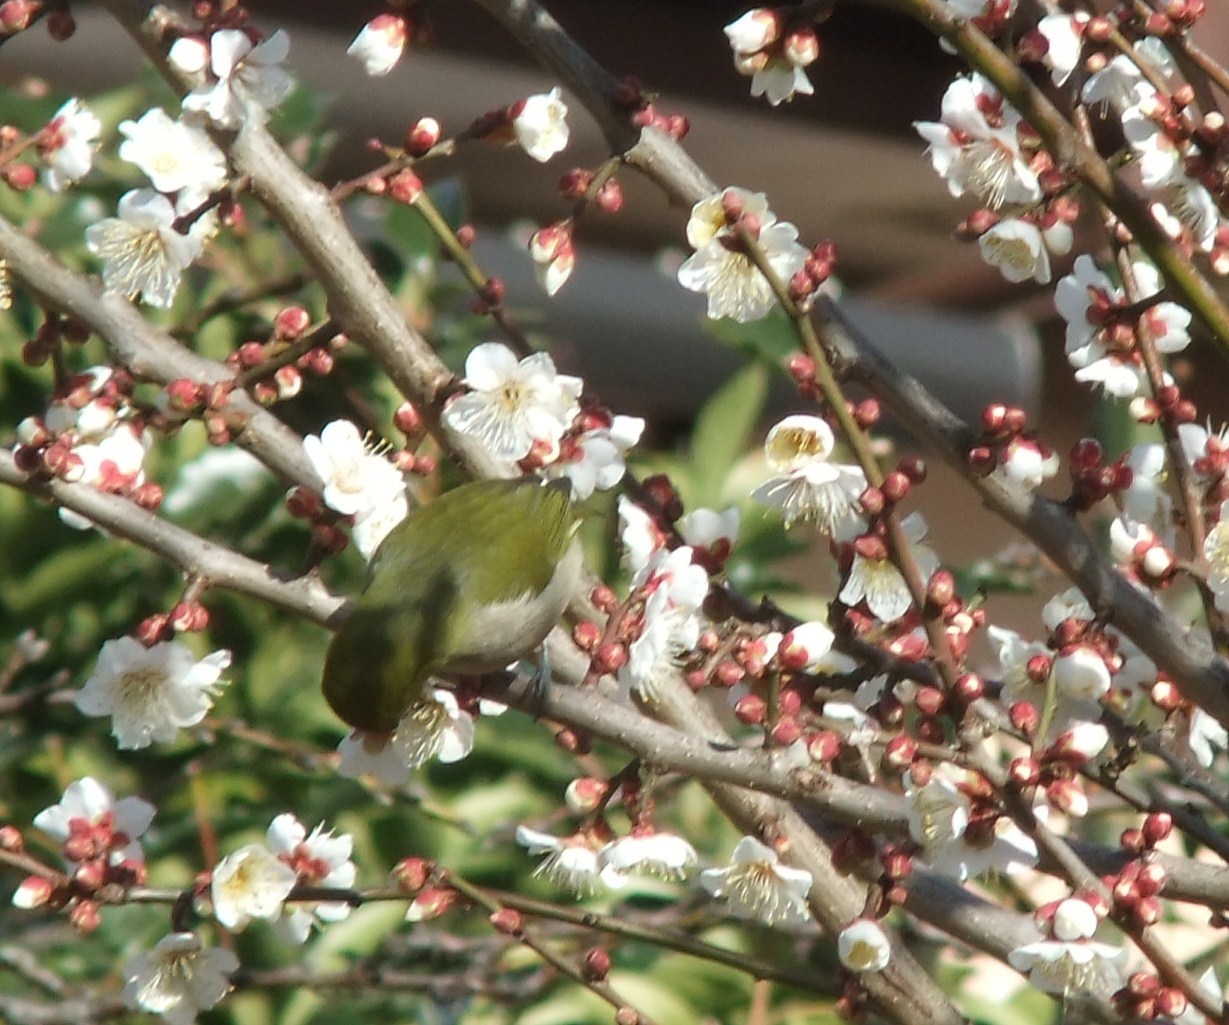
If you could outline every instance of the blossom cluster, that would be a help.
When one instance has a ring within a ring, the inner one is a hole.
[[[748,11],[723,29],[733,53],[735,67],[739,74],[752,78],[751,93],[753,97],[764,96],[773,107],[793,98],[795,94],[812,95],[813,87],[804,69],[816,60],[819,54],[819,42],[813,30],[806,26],[787,31],[783,11],[771,8],[756,8]]]

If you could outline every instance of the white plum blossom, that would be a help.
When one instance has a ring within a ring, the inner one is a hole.
[[[401,488],[387,501],[356,520],[351,532],[351,536],[358,551],[369,563],[390,531],[405,518],[408,512],[408,503],[405,492]]]
[[[969,800],[945,774],[936,771],[925,784],[920,786],[915,783],[911,774],[907,772],[904,778],[905,794],[909,801],[908,826],[911,837],[926,848],[943,845],[960,838],[968,826],[970,805]]]
[[[213,33],[209,40],[209,67],[217,81],[200,86],[183,99],[184,111],[202,114],[219,128],[236,129],[246,122],[261,124],[267,119],[267,111],[281,103],[293,89],[293,80],[281,65],[289,54],[289,37],[280,29],[258,44],[254,44],[246,32],[235,29],[224,29]]]
[[[1209,463],[1210,457],[1217,457],[1229,450],[1229,425],[1224,425],[1218,430],[1213,431],[1210,420],[1205,427],[1195,423],[1178,425],[1179,438],[1187,460],[1191,465],[1199,481],[1206,482],[1212,479]]]
[[[198,660],[189,647],[178,641],[160,642],[148,648],[133,637],[126,636],[104,642],[94,671],[75,698],[76,707],[87,716],[111,716],[113,733],[120,749],[137,749],[174,740],[180,729],[198,724],[205,717],[223,683],[220,676],[231,663],[231,652],[222,649]]]
[[[1161,200],[1151,204],[1150,209],[1164,231],[1173,239],[1180,242],[1187,240],[1203,252],[1212,252],[1216,247],[1216,239],[1222,220],[1215,198],[1205,186],[1183,174],[1176,174],[1162,194]]]
[[[1055,630],[1062,621],[1069,619],[1074,619],[1089,623],[1097,617],[1085,595],[1077,588],[1073,587],[1051,597],[1042,608],[1041,617],[1043,624],[1051,631]]]
[[[740,246],[736,228],[727,222],[727,209],[738,208],[742,216],[755,219],[759,228],[757,243],[776,276],[786,282],[805,265],[808,253],[797,241],[798,229],[789,222],[779,221],[768,208],[766,195],[738,188],[728,188],[694,204],[687,226],[687,240],[694,251],[677,270],[677,278],[685,289],[707,294],[707,315],[711,320],[726,317],[744,323],[764,318],[776,306],[776,298],[768,281]]]
[[[452,431],[478,439],[494,458],[506,463],[513,463],[527,456],[539,443],[555,450],[579,410],[578,401],[584,383],[579,378],[558,374],[550,355],[538,352],[519,360],[510,348],[500,343],[489,342],[476,346],[467,357],[464,382],[471,391],[452,397],[445,408],[442,419]]]
[[[1229,748],[1229,731],[1208,713],[1196,706],[1189,713],[1188,743],[1197,762],[1205,768],[1210,768],[1214,760],[1216,751]]]
[[[78,432],[78,439],[71,451],[80,462],[69,479],[106,490],[140,486],[145,480],[143,464],[152,442],[151,435],[134,424],[117,420],[100,433]],[[73,529],[86,530],[96,525],[88,518],[66,507],[62,507],[57,511],[61,520]],[[103,414],[103,409],[90,403],[97,413]]]
[[[44,184],[52,192],[60,193],[91,170],[93,155],[102,126],[96,115],[78,99],[72,98],[61,106],[42,130],[39,147],[46,164],[43,173]]]
[[[125,981],[123,997],[128,1007],[160,1015],[170,1025],[192,1025],[199,1012],[215,1007],[231,989],[230,976],[239,968],[239,960],[233,951],[222,948],[205,948],[196,934],[189,932],[169,933],[150,950],[136,955],[126,962],[122,971]]]
[[[538,282],[548,296],[553,297],[569,279],[575,267],[575,251],[573,246],[571,219],[565,219],[534,232],[529,240],[528,249],[534,264]]]
[[[742,75],[752,77],[751,97],[765,96],[772,106],[788,101],[796,94],[812,95],[813,87],[803,69],[817,58],[820,49],[813,33],[808,29],[796,31],[785,39],[781,39],[782,23],[776,10],[756,7],[723,28],[732,51],[735,68]]]
[[[999,269],[1005,279],[1012,282],[1020,282],[1030,279],[1042,284],[1049,282],[1052,276],[1048,252],[1041,230],[1032,222],[1019,218],[1010,218],[1001,221],[981,235],[978,242],[982,258],[986,263]]]
[[[335,835],[320,823],[309,833],[293,814],[285,813],[274,818],[266,833],[266,843],[270,850],[295,871],[299,885],[328,888],[347,889],[354,885],[357,869],[351,859],[353,840],[348,834]],[[286,905],[281,916],[276,920],[275,928],[288,942],[301,943],[306,942],[316,922],[334,922],[346,919],[352,907],[344,901],[305,902]]]
[[[1081,644],[1064,651],[1054,659],[1051,671],[1059,702],[1054,719],[1056,725],[1063,725],[1067,722],[1095,721],[1101,715],[1100,698],[1108,692],[1111,685],[1111,675],[1104,659],[1093,648]]]
[[[1055,295],[1055,305],[1066,322],[1066,353],[1077,380],[1102,385],[1107,393],[1117,398],[1131,398],[1143,392],[1147,378],[1138,355],[1133,352],[1122,353],[1109,347],[1102,335],[1101,325],[1090,318],[1090,310],[1125,303],[1124,293],[1101,272],[1089,256],[1083,255],[1076,259],[1072,273],[1059,281]],[[1174,303],[1166,301],[1152,304],[1139,319],[1139,326],[1148,331],[1158,352],[1167,354],[1182,351],[1188,344],[1191,313]],[[1158,270],[1144,259],[1133,261],[1132,268],[1141,299],[1149,298],[1161,291],[1162,283]]]
[[[735,67],[742,74],[752,76],[751,93],[752,98],[764,96],[773,107],[792,99],[795,94],[812,95],[815,90],[803,68],[814,59],[808,50],[807,57],[800,62],[789,58],[786,52],[768,58],[758,54],[744,57],[735,53]]]
[[[638,872],[669,880],[683,880],[693,871],[698,861],[698,857],[692,845],[682,838],[673,834],[653,832],[626,836],[607,843],[598,854],[599,870],[611,869],[623,875]]]
[[[891,958],[891,946],[880,924],[870,919],[862,918],[853,921],[843,928],[838,937],[838,955],[842,965],[848,970],[856,972],[878,972],[886,968]]]
[[[322,497],[326,505],[338,513],[355,517],[353,536],[357,547],[368,560],[389,531],[404,518],[408,510],[405,482],[399,470],[386,458],[370,449],[354,424],[346,420],[336,420],[326,425],[319,436],[308,435],[303,442],[305,452],[324,485]]]
[[[933,168],[947,183],[950,193],[957,197],[969,192],[995,210],[1007,204],[1033,204],[1043,197],[1038,177],[1022,155],[1018,132],[1022,119],[986,78],[975,73],[955,79],[942,98],[940,122],[915,122],[914,128],[928,144]]]
[[[120,123],[119,131],[126,139],[118,148],[120,158],[137,166],[149,178],[155,190],[164,193],[173,193],[185,189],[195,194],[206,194],[223,184],[227,176],[225,156],[202,128],[182,120],[173,120],[160,108],[150,108],[137,121],[127,120]]]
[[[1164,445],[1156,442],[1145,442],[1134,446],[1125,461],[1132,472],[1132,483],[1120,493],[1126,515],[1137,522],[1147,524],[1170,542],[1173,536],[1173,501],[1165,489],[1165,481],[1168,475],[1167,456]],[[1193,436],[1183,430],[1196,425],[1185,424],[1178,427],[1179,435],[1185,447],[1186,440]]]
[[[672,550],[658,549],[632,580],[632,589],[647,593],[641,634],[629,646],[627,663],[619,672],[619,681],[650,702],[656,698],[662,675],[670,671],[680,653],[694,646],[699,638],[701,624],[697,613],[708,592],[708,574],[702,567],[694,563],[692,550],[687,546]]]
[[[975,843],[968,836],[970,801],[957,785],[968,774],[950,763],[940,763],[924,785],[918,786],[908,772],[904,776],[905,794],[909,801],[909,830],[911,837],[924,847],[924,860],[934,871],[962,882],[990,871],[1014,873],[1036,864],[1037,850],[1035,843],[1006,816],[997,818],[989,836],[979,835]]]
[[[341,757],[337,772],[349,779],[371,774],[385,786],[394,787],[404,784],[411,772],[433,758],[443,763],[452,763],[463,759],[472,751],[474,740],[474,718],[460,708],[451,691],[436,687],[430,696],[411,705],[390,737],[353,731],[338,744]]]
[[[1087,12],[1079,11],[1072,14],[1062,13],[1045,16],[1038,22],[1037,29],[1047,42],[1047,51],[1043,59],[1050,72],[1054,85],[1062,86],[1078,66],[1083,43],[1084,27],[1089,20]]]
[[[516,141],[527,154],[538,162],[545,162],[567,147],[569,139],[569,129],[566,119],[569,110],[561,97],[560,89],[556,87],[548,93],[529,96],[513,107],[511,126]]]
[[[596,491],[608,491],[621,481],[626,471],[626,453],[639,442],[645,423],[642,418],[616,415],[612,419],[609,427],[601,427],[586,431],[565,444],[559,459],[545,468],[544,475],[548,478],[566,477],[571,481],[573,501],[584,501]]]
[[[620,541],[623,549],[625,566],[633,574],[639,574],[644,571],[654,553],[665,545],[665,538],[652,517],[644,509],[622,494],[618,501],[618,511],[620,523]]]
[[[366,23],[345,52],[359,61],[368,75],[374,77],[387,75],[402,58],[408,39],[408,23],[402,15],[387,12],[378,15]]]
[[[405,490],[404,479],[393,464],[370,450],[354,424],[346,420],[336,420],[326,425],[319,436],[309,435],[304,439],[304,449],[313,467],[324,483],[322,496],[327,506],[342,515],[352,515],[361,519],[396,494]]]
[[[1159,579],[1167,576],[1174,566],[1174,556],[1165,543],[1149,525],[1139,523],[1127,517],[1119,516],[1111,520],[1109,531],[1110,553],[1115,562],[1124,567],[1138,566],[1150,578]]]
[[[197,36],[181,36],[174,41],[167,55],[170,66],[191,80],[201,80],[210,64],[210,46],[205,40]]]
[[[819,417],[799,414],[788,416],[772,428],[765,441],[764,450],[767,462],[777,474],[754,489],[751,498],[770,507],[780,509],[787,527],[800,520],[814,522],[820,531],[838,541],[848,540],[864,530],[865,522],[858,499],[867,487],[866,477],[860,468],[831,462],[830,457],[836,445],[832,429]]]
[[[1169,354],[1179,352],[1186,348],[1190,340],[1188,329],[1192,319],[1191,312],[1178,304],[1171,302],[1160,302],[1149,307],[1140,317],[1140,323],[1150,334],[1154,345],[1160,354]]]
[[[1184,151],[1157,120],[1163,108],[1154,100],[1150,99],[1129,107],[1122,112],[1121,120],[1124,136],[1138,158],[1136,162],[1142,183],[1146,188],[1155,189],[1174,184],[1184,179]]]
[[[281,915],[285,900],[297,883],[297,872],[261,843],[251,843],[222,859],[213,869],[210,891],[214,917],[227,929],[242,931],[252,919],[275,920]]]
[[[1221,503],[1218,522],[1208,531],[1204,541],[1203,555],[1208,567],[1207,585],[1213,593],[1215,607],[1222,612],[1229,612],[1229,501]]]
[[[820,672],[826,665],[836,637],[826,624],[816,621],[806,621],[792,628],[783,635],[771,634],[765,636],[766,647],[784,666],[810,673]]]
[[[1017,436],[1007,445],[995,470],[996,476],[1013,485],[1030,491],[1034,490],[1047,480],[1055,476],[1060,466],[1058,455],[1035,440]]]
[[[698,508],[680,518],[676,524],[679,533],[687,545],[698,548],[707,549],[722,542],[731,547],[737,539],[740,523],[740,514],[737,507],[730,507],[720,513],[708,508]]]
[[[1167,84],[1172,84],[1178,73],[1177,66],[1163,40],[1156,37],[1147,37],[1133,45],[1134,55],[1120,54],[1109,61],[1103,69],[1089,76],[1081,90],[1081,99],[1088,105],[1106,103],[1121,111],[1155,95],[1155,88],[1144,79],[1139,65],[1149,65],[1161,80]]]
[[[66,788],[59,803],[42,810],[32,820],[34,826],[61,843],[86,827],[96,827],[106,824],[116,833],[124,835],[128,840],[127,844],[110,852],[109,859],[113,865],[126,861],[144,862],[144,854],[139,839],[148,829],[155,814],[154,806],[141,798],[132,796],[116,800],[110,790],[95,778],[87,776],[70,783]]]
[[[516,829],[516,841],[532,855],[547,855],[533,873],[581,898],[592,896],[604,889],[616,890],[624,888],[628,882],[628,877],[612,865],[599,863],[599,851],[588,838],[580,835],[562,838],[543,833],[521,825]]]
[[[806,900],[813,882],[812,873],[782,863],[776,851],[752,836],[744,836],[735,847],[729,864],[724,867],[704,870],[700,876],[701,886],[731,914],[760,921],[770,925],[799,925],[811,920]]]
[[[867,558],[860,554],[855,554],[849,575],[839,595],[841,601],[851,607],[864,600],[872,615],[886,623],[894,622],[904,616],[912,606],[913,602],[905,580],[890,558]],[[914,513],[901,520],[902,531],[909,544],[924,587],[939,566],[938,557],[930,547],[921,543],[928,529],[920,514]]]
[[[1088,313],[1095,299],[1113,299],[1118,294],[1115,286],[1105,274],[1098,269],[1094,260],[1086,254],[1076,258],[1072,273],[1059,280],[1055,293],[1055,306],[1066,323],[1066,349],[1068,353],[1088,345],[1096,331],[1094,324],[1089,320]]]
[[[987,637],[995,651],[999,662],[998,676],[1002,683],[1002,704],[1008,708],[1018,701],[1024,700],[1039,705],[1043,693],[1027,674],[1028,662],[1035,656],[1050,656],[1050,651],[1044,644],[1023,640],[1017,632],[991,624],[987,629]]]
[[[734,21],[724,26],[723,31],[733,52],[737,54],[755,54],[776,42],[780,39],[782,26],[779,14],[773,8],[754,8],[747,11]]]
[[[138,296],[151,305],[166,308],[172,304],[183,272],[200,254],[203,242],[198,234],[178,232],[174,225],[177,216],[176,209],[166,197],[151,189],[136,189],[123,194],[118,204],[117,217],[105,219],[89,226],[85,233],[87,248],[102,261],[102,275],[105,289],[135,300]]]
[[[1077,757],[1087,761],[1096,757],[1109,744],[1109,730],[1099,723],[1089,722],[1079,722],[1060,736],[1054,746],[1059,752]]]
[[[1074,994],[1107,995],[1121,986],[1127,950],[1092,940],[1098,925],[1097,913],[1084,901],[1070,897],[1058,905],[1050,925],[1051,938],[1020,946],[1009,952],[1007,961],[1018,971],[1028,975],[1030,982],[1041,991],[1063,996]]]

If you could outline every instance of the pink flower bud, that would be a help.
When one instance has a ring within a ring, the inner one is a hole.
[[[391,876],[399,889],[408,894],[415,894],[422,890],[433,872],[433,865],[424,859],[415,857],[401,859],[392,869]]]
[[[41,876],[31,875],[26,877],[18,887],[12,898],[12,903],[15,907],[28,910],[44,906],[49,902],[54,892],[55,888],[49,880]]]
[[[807,743],[808,754],[813,761],[823,764],[829,764],[839,755],[841,746],[841,738],[833,731],[825,730],[818,732],[811,736]]]
[[[74,883],[82,890],[89,892],[97,891],[106,881],[106,862],[100,859],[87,861],[80,865],[74,870],[73,877]]]
[[[307,310],[300,306],[291,306],[283,309],[276,316],[274,323],[274,337],[281,340],[292,341],[302,336],[311,323],[311,317]]]
[[[409,38],[409,25],[402,15],[390,13],[382,13],[367,23],[347,49],[347,53],[360,61],[369,76],[382,76],[388,74],[396,65],[401,57]]]
[[[407,912],[407,919],[411,921],[429,921],[443,916],[459,899],[459,894],[451,888],[438,886],[428,886],[419,892]]]
[[[1051,748],[1051,752],[1056,756],[1078,765],[1092,759],[1103,750],[1109,741],[1108,731],[1102,724],[1085,722],[1079,724],[1062,734]]]
[[[595,671],[602,675],[613,674],[626,665],[629,658],[629,652],[626,645],[617,641],[606,641],[599,646],[592,659],[592,665]]]
[[[1167,1018],[1176,1020],[1184,1015],[1188,1006],[1188,999],[1182,991],[1175,987],[1163,987],[1156,993],[1156,1008],[1160,1015]]]
[[[793,33],[786,39],[783,50],[784,57],[797,67],[805,67],[813,62],[818,58],[820,51],[820,44],[815,32],[808,28],[804,28]]]
[[[1060,779],[1052,782],[1046,788],[1046,795],[1048,800],[1056,809],[1074,817],[1082,817],[1088,813],[1088,801],[1086,795],[1080,786],[1073,781]]]
[[[897,769],[904,769],[911,765],[917,755],[918,744],[913,738],[906,736],[898,736],[892,738],[886,745],[883,758],[883,765]]]
[[[1152,812],[1147,815],[1143,824],[1143,833],[1145,841],[1150,847],[1154,846],[1168,838],[1172,831],[1173,822],[1172,817],[1168,812]]]
[[[424,190],[423,182],[411,169],[404,169],[387,180],[387,192],[395,200],[406,205],[412,205],[420,198]]]
[[[70,908],[68,915],[69,922],[82,934],[89,934],[96,930],[101,924],[100,906],[93,900],[81,900]]]
[[[734,707],[735,715],[744,723],[754,725],[763,723],[766,717],[767,707],[763,699],[752,693],[739,698]]]
[[[1035,786],[1040,778],[1040,767],[1035,759],[1027,757],[1015,758],[1010,764],[1008,772],[1011,779],[1017,786],[1023,788]]]
[[[732,50],[737,54],[752,54],[772,45],[781,37],[781,20],[776,10],[768,8],[757,8],[748,11],[735,21],[726,26],[724,30]]]
[[[422,157],[438,144],[442,135],[442,129],[440,124],[434,117],[425,117],[418,120],[408,131],[405,142],[406,149],[412,157]]]
[[[522,914],[517,910],[505,907],[498,910],[488,916],[488,922],[498,931],[513,936],[519,935],[523,930],[524,922]]]
[[[1167,874],[1163,866],[1156,862],[1148,862],[1141,867],[1138,879],[1138,887],[1141,894],[1145,896],[1151,896],[1158,895],[1163,888],[1167,879]]]
[[[603,981],[607,976],[611,967],[611,957],[605,949],[600,947],[594,947],[586,951],[583,958],[582,964],[585,977],[591,981]]]
[[[787,747],[799,740],[802,734],[802,729],[799,721],[794,717],[780,719],[772,728],[770,732],[770,739],[775,746]]]
[[[565,790],[565,801],[570,811],[575,815],[582,816],[590,813],[597,809],[606,798],[610,790],[609,784],[604,780],[592,777],[582,777],[572,781]]]

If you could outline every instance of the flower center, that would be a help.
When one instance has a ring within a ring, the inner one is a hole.
[[[496,402],[500,409],[506,413],[516,413],[527,403],[528,393],[522,382],[516,381],[508,381],[501,386],[496,394]]]
[[[166,683],[166,676],[161,670],[152,668],[135,668],[124,673],[118,683],[123,702],[141,703],[146,702],[163,689]]]

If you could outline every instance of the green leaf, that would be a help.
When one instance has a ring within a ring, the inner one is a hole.
[[[737,373],[710,397],[698,415],[692,443],[693,455],[693,485],[692,504],[702,506],[712,506],[720,502],[724,484],[732,468],[751,444],[753,433],[762,413],[768,387],[768,372],[762,364],[751,363]]]
[[[746,323],[740,323],[726,319],[706,322],[709,330],[716,339],[754,359],[775,368],[779,366],[798,349],[798,337],[793,326],[786,315],[778,310],[762,320]]]

